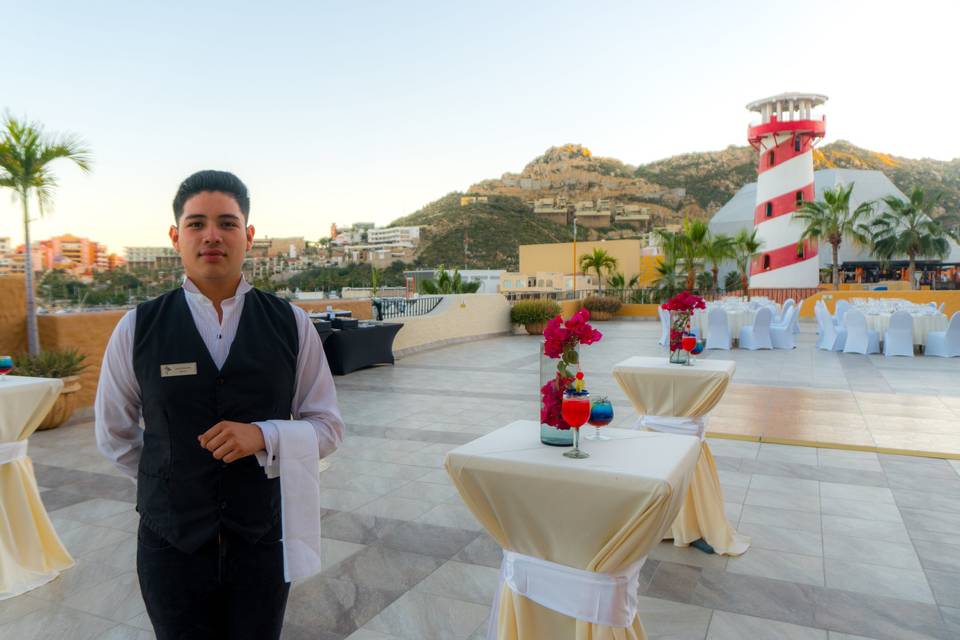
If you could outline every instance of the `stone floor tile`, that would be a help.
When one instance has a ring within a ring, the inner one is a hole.
[[[416,521],[434,525],[455,528],[468,529],[478,531],[483,529],[471,512],[464,505],[441,504],[434,507],[419,517]]]
[[[701,607],[641,596],[638,603],[638,615],[650,640],[662,639],[689,640],[704,640],[713,612],[709,609]]]
[[[894,504],[854,500],[849,500],[826,497],[821,497],[821,513],[825,515],[834,515],[846,517],[902,523],[902,518],[899,508]]]
[[[819,591],[816,601],[815,626],[849,634],[862,635],[880,640],[952,640],[935,605],[827,588]]]
[[[402,520],[413,521],[434,507],[436,503],[420,500],[391,496],[383,496],[354,509],[354,513],[371,515]]]
[[[872,564],[855,562],[827,557],[824,561],[826,582],[826,586],[830,588],[933,604],[935,602],[925,575],[922,571],[895,568]]]
[[[487,618],[491,607],[433,595],[410,591],[397,600],[367,624],[367,628],[377,631],[386,632],[411,640],[466,640]]]
[[[127,625],[117,625],[95,638],[95,640],[155,640],[156,636],[152,631],[148,631]]]
[[[91,640],[117,624],[106,619],[61,606],[55,606],[35,610],[6,624],[0,625],[0,637],[22,640]]]
[[[827,631],[783,622],[721,611],[715,611],[710,624],[706,640],[744,640],[748,638],[752,640],[827,640]]]
[[[819,533],[821,529],[821,517],[819,513],[757,506],[745,505],[742,510],[740,520],[740,525],[747,524],[761,524],[801,530]]]
[[[315,633],[337,634],[341,638],[352,633],[377,615],[401,595],[403,590],[390,590],[367,587],[345,579],[338,579],[323,574],[308,579],[291,591],[285,613],[284,626],[302,627]]]
[[[666,540],[653,547],[647,558],[705,568],[711,568],[722,569],[726,567],[728,557],[715,554],[707,554],[691,546],[683,547],[675,546],[672,540]]]
[[[780,509],[785,509],[818,513],[820,509],[820,500],[817,495],[799,494],[788,492],[762,490],[751,486],[747,492],[744,504],[750,506],[768,507]]]
[[[860,519],[831,515],[823,515],[822,519],[824,535],[828,533],[881,540],[890,542],[909,543],[910,537],[903,523]]]
[[[827,558],[872,564],[894,568],[922,571],[921,565],[913,544],[896,543],[879,540],[828,533],[823,536],[824,555]]]
[[[823,556],[823,546],[822,537],[819,532],[806,531],[769,525],[745,523],[738,527],[739,532],[751,538],[751,548],[756,548],[800,554],[810,556]]]
[[[435,571],[414,587],[415,591],[489,606],[499,585],[499,570],[478,565],[449,561]]]
[[[770,550],[759,548],[751,548],[748,552],[741,556],[728,559],[727,572],[744,574],[818,586],[824,586],[823,560],[819,557]]]
[[[689,599],[690,603],[704,607],[787,622],[803,626],[823,626],[814,624],[814,609],[820,589],[814,586],[709,569],[701,570],[698,582]]]
[[[443,564],[443,560],[435,557],[387,548],[379,544],[373,544],[344,560],[324,574],[327,577],[347,580],[364,587],[394,592],[402,592],[411,588]]]
[[[501,547],[487,533],[480,533],[472,542],[467,545],[452,558],[457,561],[481,565],[499,569],[501,565],[503,556]]]
[[[895,501],[890,489],[883,487],[874,487],[826,482],[821,482],[820,487],[820,498],[826,498],[859,502],[880,503],[894,505]]]

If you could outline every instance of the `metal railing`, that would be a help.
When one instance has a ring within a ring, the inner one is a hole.
[[[418,296],[413,298],[391,297],[382,297],[373,298],[371,302],[375,319],[383,320],[426,315],[435,309],[442,302],[443,296]]]

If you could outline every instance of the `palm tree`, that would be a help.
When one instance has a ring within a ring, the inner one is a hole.
[[[616,292],[617,292],[621,300],[625,300],[625,293],[626,289],[636,289],[639,282],[639,274],[633,276],[627,281],[624,274],[621,272],[614,272],[607,278],[607,284]]]
[[[53,161],[60,159],[70,160],[85,172],[90,170],[89,151],[79,139],[72,135],[46,136],[41,125],[6,114],[0,129],[0,186],[12,189],[22,208],[23,216],[25,253],[24,260],[27,312],[27,331],[29,352],[34,355],[40,351],[36,317],[36,301],[34,296],[32,255],[29,230],[30,220],[29,202],[32,196],[36,198],[38,209],[41,216],[50,208],[57,181],[50,166]]]
[[[857,245],[866,246],[870,244],[869,230],[865,218],[871,214],[874,206],[872,202],[863,202],[850,212],[850,199],[854,184],[847,186],[839,185],[834,189],[826,189],[823,193],[823,201],[807,202],[794,213],[794,219],[806,225],[798,243],[799,252],[804,240],[827,241],[832,247],[832,277],[834,290],[839,290],[839,249],[844,239],[849,238]]]
[[[467,293],[475,293],[479,288],[481,283],[479,281],[463,283],[458,270],[454,270],[452,275],[446,271],[444,266],[440,265],[438,269],[439,272],[436,280],[427,280],[420,283],[421,292],[432,295],[456,294]]]
[[[757,238],[757,230],[755,227],[749,234],[746,229],[741,229],[734,238],[735,258],[740,276],[742,289],[749,300],[749,266],[751,261],[759,252],[763,245],[763,241]]]
[[[612,272],[617,266],[617,260],[605,250],[600,248],[594,248],[591,254],[584,254],[579,257],[579,265],[582,272],[585,273],[592,269],[597,272],[598,280],[598,290],[602,295],[603,285],[602,271]]]
[[[719,290],[719,277],[720,263],[728,259],[733,259],[735,256],[735,247],[733,238],[725,234],[710,234],[703,248],[703,258],[711,265],[712,279],[712,287],[715,292]]]
[[[914,278],[916,258],[920,256],[938,257],[942,261],[950,252],[947,232],[941,222],[932,216],[932,212],[940,196],[928,200],[922,187],[915,185],[907,201],[893,196],[884,197],[883,201],[888,209],[875,219],[872,226],[874,252],[882,258],[889,259],[896,255],[905,255],[909,258],[908,277],[911,287],[915,287]]]

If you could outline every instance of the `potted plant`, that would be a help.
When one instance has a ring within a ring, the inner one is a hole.
[[[556,301],[547,299],[536,299],[534,300],[522,300],[515,303],[511,309],[511,321],[515,324],[522,324],[529,335],[541,335],[548,321],[552,318],[560,314],[560,306]]]
[[[622,303],[619,298],[608,296],[591,296],[584,299],[583,305],[590,313],[590,317],[596,321],[605,321],[611,319],[621,307]]]
[[[76,408],[77,400],[77,392],[81,389],[80,374],[88,365],[84,363],[86,356],[73,349],[53,349],[40,352],[36,355],[22,354],[15,358],[14,374],[22,376],[63,379],[64,386],[59,397],[38,428],[38,430],[52,429],[61,425],[69,419]]]

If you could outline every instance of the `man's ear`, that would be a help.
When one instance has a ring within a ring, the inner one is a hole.
[[[252,225],[247,225],[246,230],[246,250],[249,251],[251,250],[255,233],[255,227]]]
[[[171,225],[169,232],[169,236],[171,240],[173,246],[179,253],[179,236],[178,227],[175,225]]]

